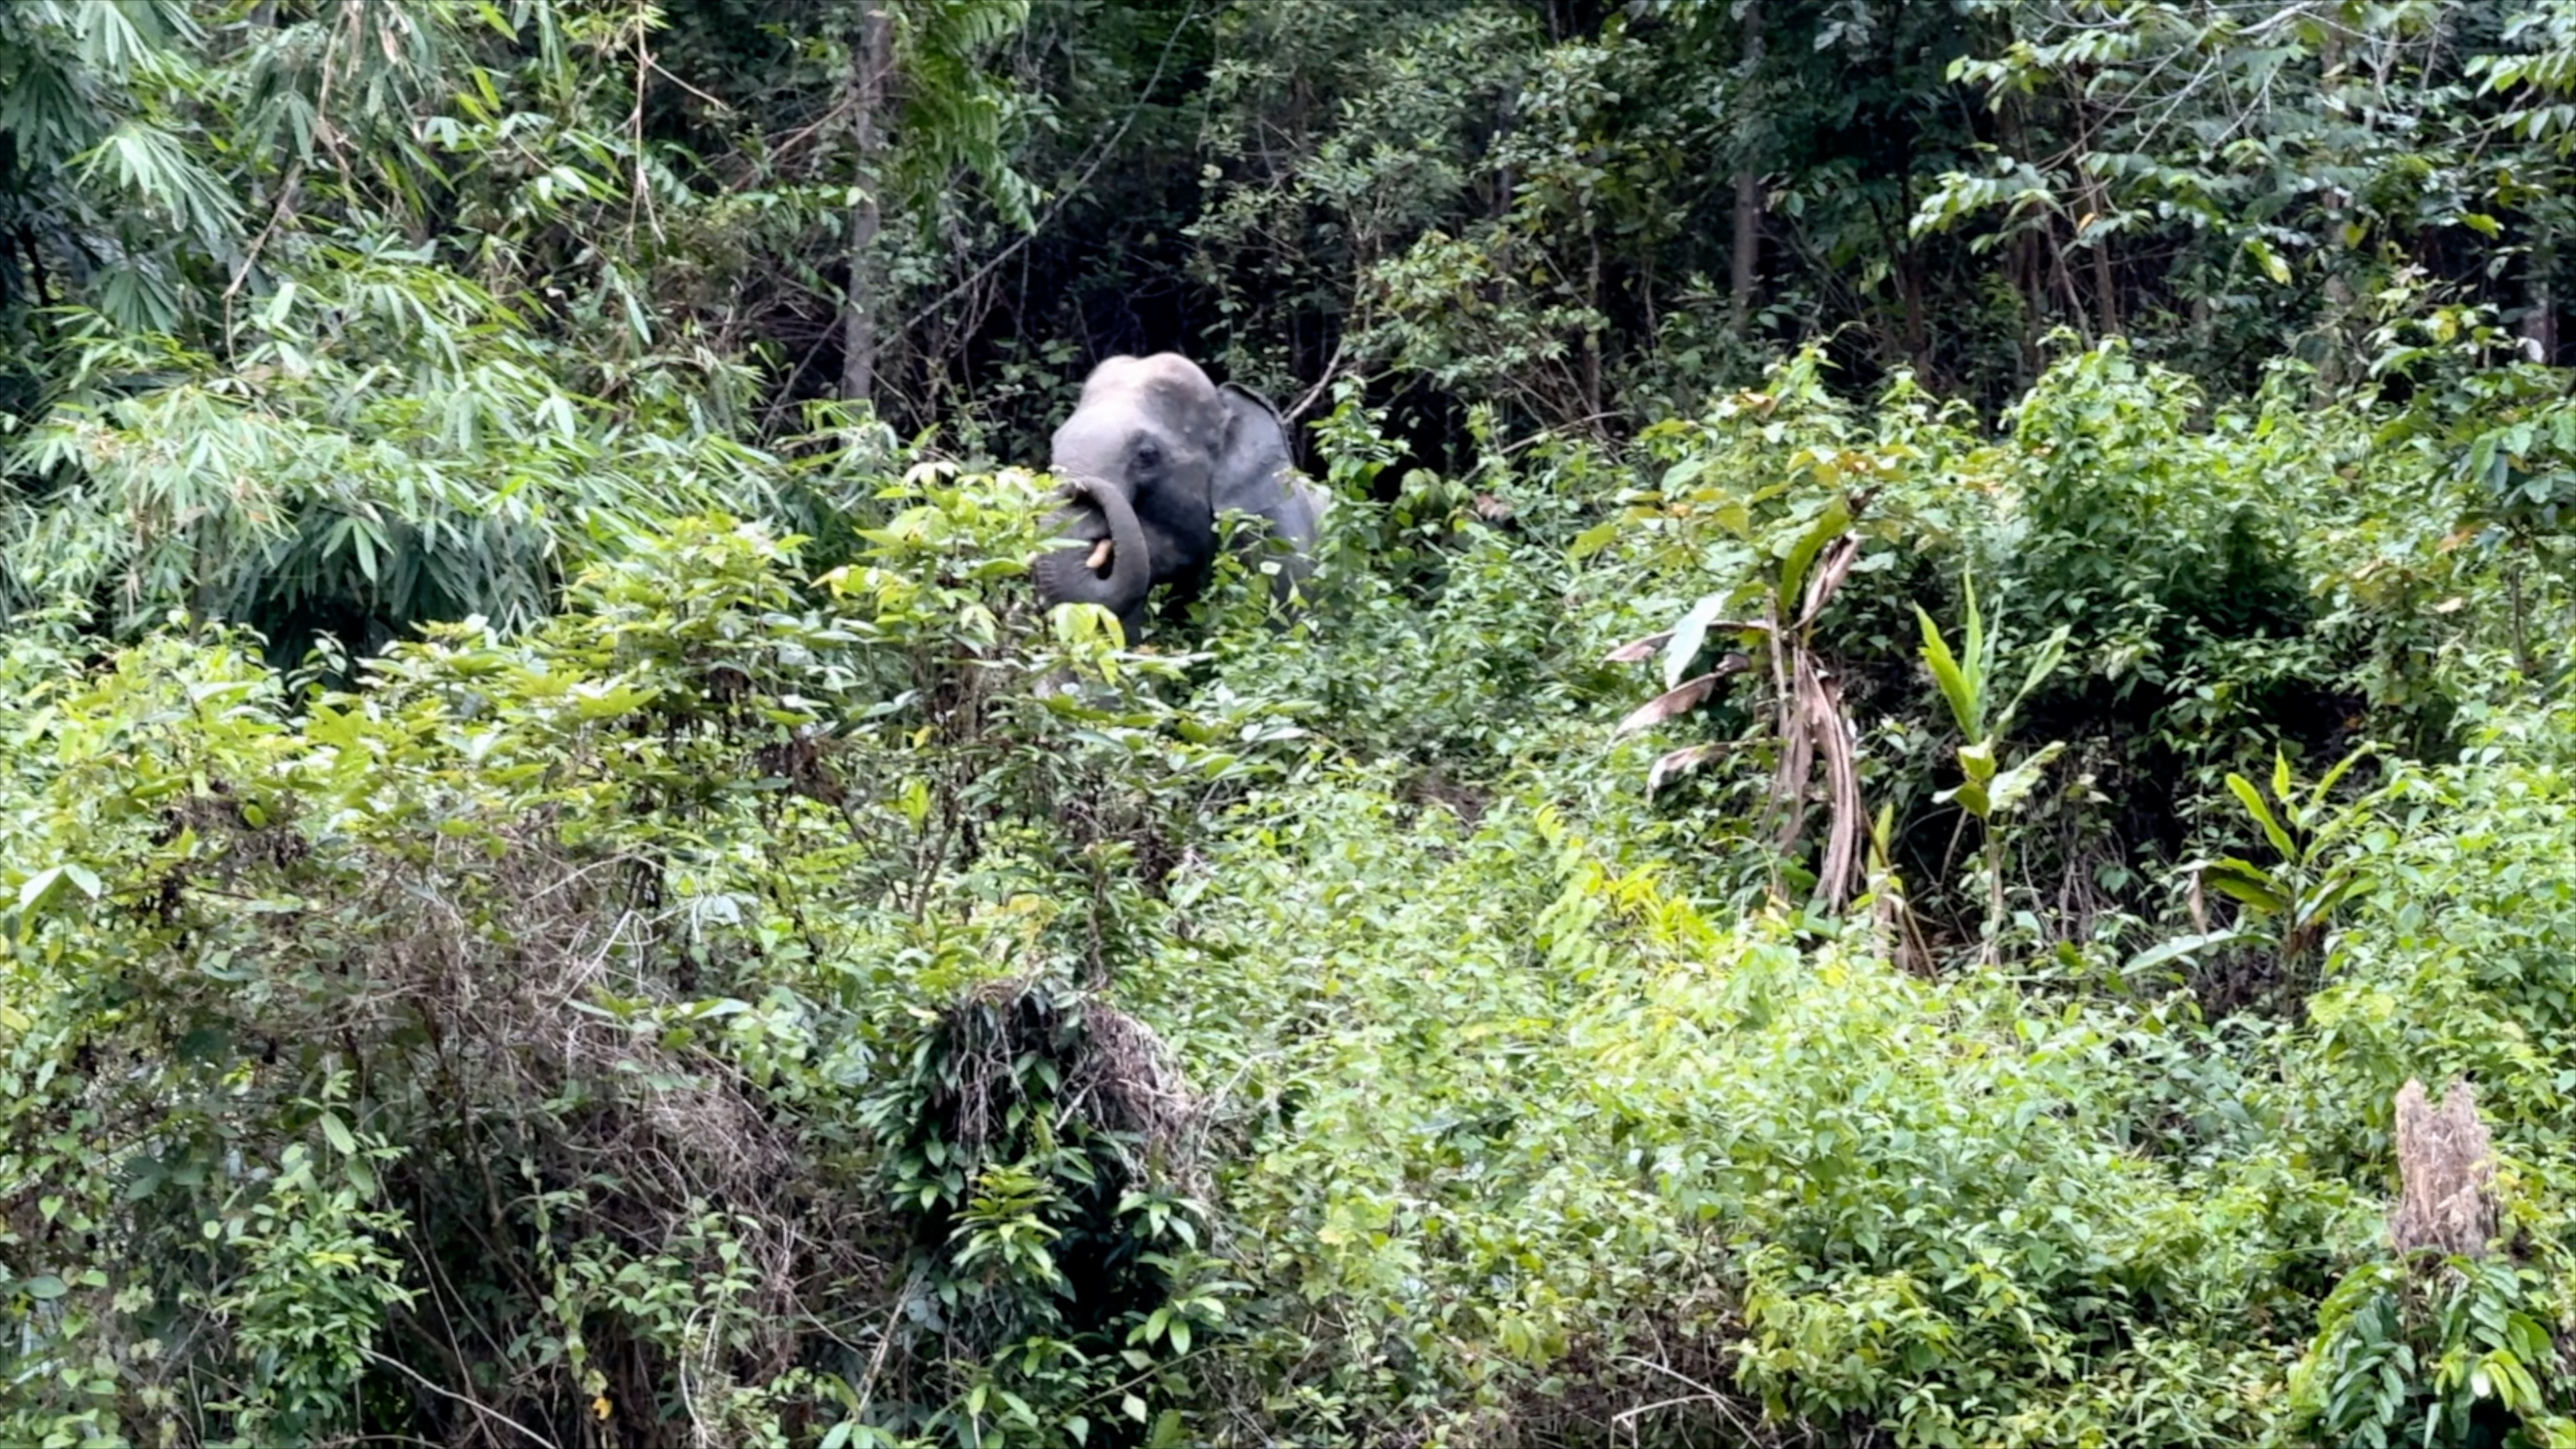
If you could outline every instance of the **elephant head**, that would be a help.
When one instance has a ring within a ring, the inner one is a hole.
[[[1093,370],[1074,412],[1054,434],[1050,469],[1075,492],[1073,502],[1055,519],[1055,532],[1076,542],[1035,560],[1033,572],[1042,601],[1098,603],[1118,616],[1131,642],[1139,636],[1149,590],[1164,583],[1192,592],[1205,580],[1217,549],[1216,517],[1219,506],[1266,512],[1259,501],[1288,485],[1286,439],[1274,412],[1246,392],[1217,386],[1189,359],[1168,353],[1144,358],[1112,357]],[[1301,548],[1311,533],[1293,540]]]

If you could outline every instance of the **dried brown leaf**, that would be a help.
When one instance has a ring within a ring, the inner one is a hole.
[[[1819,888],[1830,905],[1838,909],[1850,902],[1857,885],[1867,826],[1849,727],[1834,683],[1802,660],[1799,686],[1809,729],[1815,738],[1825,771],[1828,814],[1825,854],[1819,871]]]
[[[1703,701],[1711,692],[1724,671],[1711,671],[1689,680],[1637,708],[1618,725],[1611,737],[1615,740],[1636,733],[1679,716]]]
[[[1801,630],[1811,626],[1850,575],[1860,556],[1862,542],[1857,535],[1846,534],[1828,546],[1820,562],[1810,575],[1797,624]]]
[[[2395,1143],[2401,1182],[2400,1200],[2391,1215],[2389,1230],[2393,1246],[2403,1254],[2430,1250],[2448,1256],[2482,1256],[2492,1250],[2501,1217],[2494,1180],[2495,1166],[2490,1135],[2476,1108],[2473,1091],[2465,1080],[2453,1080],[2436,1108],[2419,1079],[2409,1079],[2395,1098]]]
[[[1751,660],[1745,654],[1733,653],[1725,656],[1708,672],[1682,683],[1632,712],[1613,732],[1614,741],[1685,713],[1707,697],[1718,680],[1751,668]]]
[[[1650,659],[1672,639],[1672,631],[1665,630],[1622,644],[1611,651],[1602,659],[1605,664],[1643,662]]]
[[[1688,747],[1670,752],[1655,761],[1648,775],[1648,793],[1650,797],[1667,781],[1694,770],[1725,750],[1724,744],[1711,743]]]

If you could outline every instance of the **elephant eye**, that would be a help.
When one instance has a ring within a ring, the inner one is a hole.
[[[1134,454],[1134,461],[1139,468],[1151,470],[1160,467],[1165,459],[1159,446],[1151,442],[1138,444]]]

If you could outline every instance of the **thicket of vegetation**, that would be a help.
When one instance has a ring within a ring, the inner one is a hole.
[[[2561,0],[2068,4],[2023,0],[15,0],[0,22],[0,996],[0,1443],[54,1446],[2149,1445],[2576,1445],[2576,378],[2564,361],[2576,11]],[[1047,532],[1043,441],[1098,358],[1172,347],[1277,397],[1335,503],[1305,613],[1283,623],[1241,565],[1142,648],[1092,608],[1039,609],[1026,573]]]

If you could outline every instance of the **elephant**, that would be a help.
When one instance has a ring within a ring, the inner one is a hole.
[[[1069,501],[1051,522],[1054,535],[1076,541],[1033,560],[1032,571],[1042,603],[1096,603],[1116,615],[1130,644],[1141,638],[1149,592],[1166,583],[1185,599],[1203,587],[1216,557],[1218,516],[1231,509],[1263,520],[1249,546],[1277,550],[1273,599],[1284,605],[1311,568],[1311,552],[1328,495],[1294,473],[1284,423],[1273,405],[1246,388],[1214,384],[1199,366],[1175,352],[1144,357],[1112,356],[1089,374],[1075,410],[1053,434],[1050,470],[1065,484]]]

